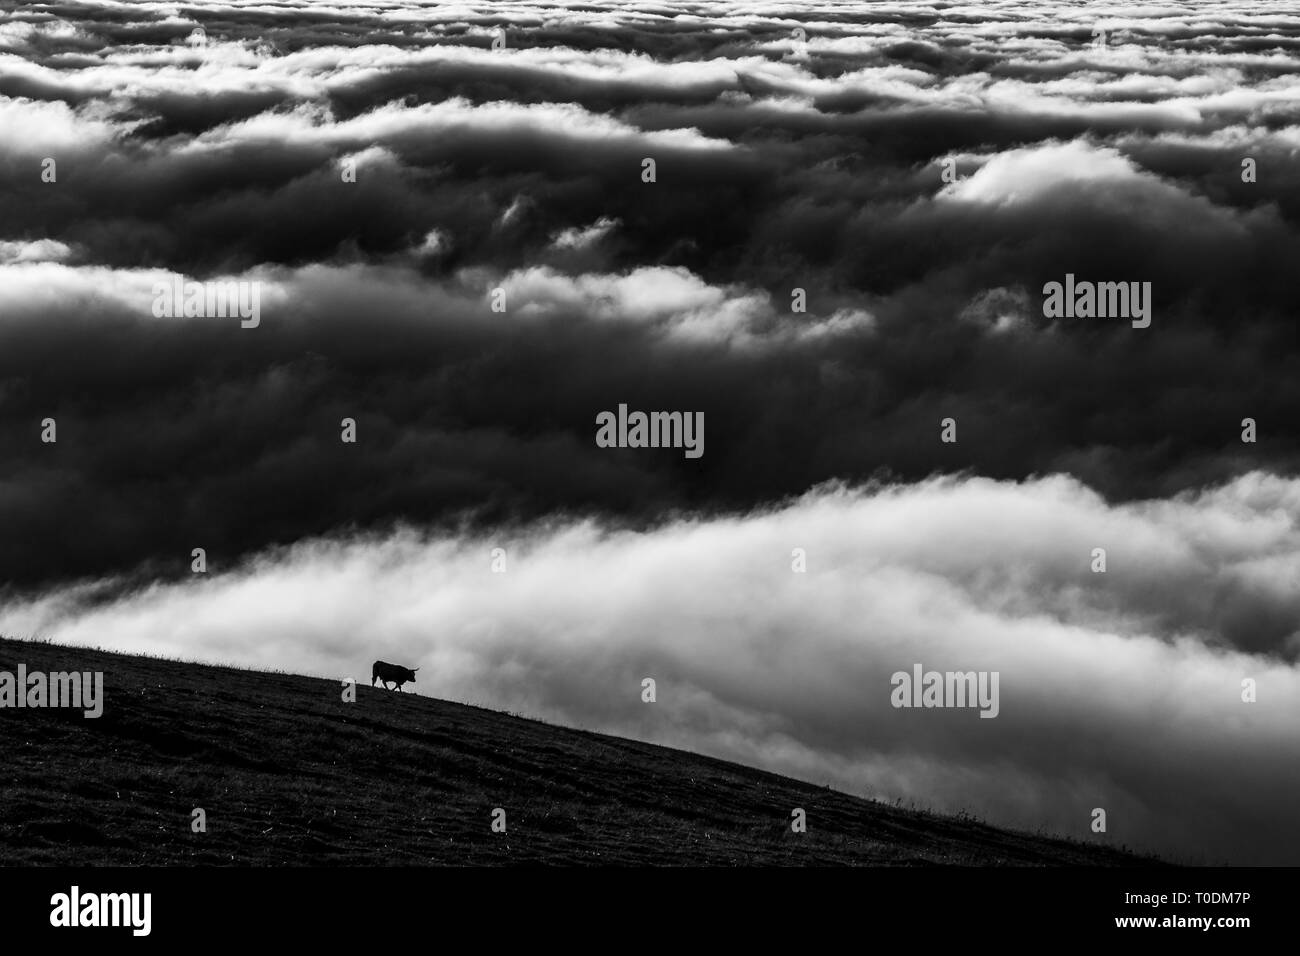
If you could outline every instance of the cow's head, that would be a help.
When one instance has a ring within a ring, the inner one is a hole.
[[[412,669],[414,670],[409,669],[407,670],[408,678],[411,682],[416,680],[415,673],[419,668]]]

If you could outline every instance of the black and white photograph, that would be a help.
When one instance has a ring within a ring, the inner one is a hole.
[[[251,938],[269,886],[354,914],[392,882],[452,919],[457,884],[538,901],[564,881],[650,898],[637,882],[750,894],[811,869],[827,885],[873,887],[873,927],[936,916],[926,886],[979,906],[997,940],[1026,941],[1035,910],[1056,935],[1254,946],[1281,925],[1259,893],[1300,870],[1300,6],[1251,0],[1138,3],[907,0],[0,0],[0,924],[85,946],[184,939],[189,880]],[[303,941],[332,938],[320,916],[295,929]]]

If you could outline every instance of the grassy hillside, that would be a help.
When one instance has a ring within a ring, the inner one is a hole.
[[[544,724],[478,708],[360,686],[356,703],[343,703],[338,682],[106,653],[47,644],[0,640],[0,670],[97,670],[105,672],[105,714],[90,720],[73,711],[0,709],[1,863],[14,864],[347,865],[495,864],[533,862],[600,864],[1125,864],[1143,862],[1112,849],[995,829],[972,821],[898,809],[749,768],[672,749]],[[808,833],[792,834],[789,815],[795,806],[807,810]],[[506,810],[507,833],[490,832],[491,812],[498,806]],[[206,810],[207,833],[191,833],[191,810]]]

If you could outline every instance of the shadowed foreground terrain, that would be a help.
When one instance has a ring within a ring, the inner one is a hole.
[[[150,659],[40,643],[0,640],[0,671],[104,671],[103,716],[86,720],[78,710],[0,709],[0,862],[7,864],[91,864],[392,865],[534,862],[617,864],[1124,864],[1147,862],[1112,849],[996,829],[967,820],[903,810],[727,762],[604,735],[567,729],[465,705],[359,686],[356,703],[344,703],[337,681]],[[508,833],[492,833],[489,820],[495,807],[506,809]],[[791,809],[807,810],[808,833],[791,833]],[[207,833],[191,833],[191,811],[200,806],[207,814]]]

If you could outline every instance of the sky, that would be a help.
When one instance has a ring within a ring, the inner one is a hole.
[[[417,691],[722,756],[861,794],[1203,862],[1300,863],[1300,458],[1294,264],[1300,260],[1300,18],[1244,2],[1135,5],[1060,3],[87,3],[0,5],[0,633],[363,680],[374,657],[421,666]],[[890,674],[914,666],[1000,672],[1001,713],[892,708]],[[619,407],[703,413],[706,451],[601,447],[596,416]],[[1149,327],[1118,317],[1046,316],[1044,285],[1075,280],[1151,284]],[[179,280],[257,283],[261,320],[156,315],[157,287]],[[1089,828],[1096,807],[1107,809],[1107,834]]]

